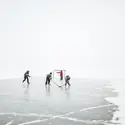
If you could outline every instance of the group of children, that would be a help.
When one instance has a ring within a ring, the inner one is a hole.
[[[50,85],[50,81],[52,80],[52,73],[51,71],[48,75],[47,73],[45,85],[48,85],[46,84]],[[27,79],[28,87],[30,83],[29,80],[30,74],[29,76],[29,71],[26,71],[24,75],[24,80],[22,82],[26,81]],[[69,82],[70,78],[70,76],[68,74],[65,78],[65,85],[66,87],[68,83],[69,86],[71,86]],[[58,72],[60,75],[60,80],[63,80],[63,71],[61,70],[62,71]]]

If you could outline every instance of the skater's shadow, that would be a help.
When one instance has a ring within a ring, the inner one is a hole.
[[[70,86],[65,86],[65,91],[69,92],[68,91],[70,90]]]
[[[30,94],[29,93],[29,88],[25,88],[24,93],[26,95]]]
[[[50,96],[50,90],[51,92],[50,85],[47,86],[46,84],[45,88],[47,97],[48,96]]]
[[[23,88],[29,88],[29,84],[26,85],[24,82],[22,85]]]
[[[26,101],[30,101],[29,94],[29,88],[25,88],[24,93],[24,100]]]
[[[63,86],[64,81],[62,80],[60,82]]]
[[[65,93],[67,97],[67,99],[70,99],[70,92],[69,89],[70,91],[70,86],[66,87],[68,86],[65,86]]]
[[[22,87],[25,88],[25,84],[23,82]]]

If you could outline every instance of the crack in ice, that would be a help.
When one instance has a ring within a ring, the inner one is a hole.
[[[65,119],[77,122],[88,123],[104,123],[104,121],[102,120],[94,120],[90,121],[86,120],[81,120],[74,118],[69,117],[65,117],[65,116],[69,116],[73,114],[78,113],[89,110],[100,108],[112,106],[114,106],[114,104],[109,104],[107,105],[103,105],[92,107],[85,108],[77,112],[70,112],[60,115],[54,115],[56,116],[50,115],[41,115],[40,113],[40,115],[33,113],[28,114],[14,113],[16,112],[10,113],[0,113],[2,115],[12,115],[17,116],[15,115],[26,116],[32,116],[45,117],[49,117],[47,119],[37,120],[32,121],[18,124],[16,125],[27,125],[35,123],[46,122],[46,121],[58,118]],[[10,125],[9,123],[5,125]],[[11,123],[13,121],[9,122]]]
[[[11,125],[13,122],[13,120],[9,122],[4,125]]]

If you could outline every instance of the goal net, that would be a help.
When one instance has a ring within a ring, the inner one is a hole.
[[[53,70],[53,80],[58,83],[61,82],[63,82],[65,78],[66,72],[66,70]]]

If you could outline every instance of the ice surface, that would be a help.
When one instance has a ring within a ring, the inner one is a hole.
[[[7,125],[30,125],[28,124],[37,125],[42,125],[40,124],[49,125],[47,124],[56,125],[97,125],[114,124],[114,121],[112,121],[113,116],[116,111],[118,107],[114,104],[109,102],[104,98],[111,97],[116,97],[118,92],[114,92],[112,88],[106,88],[107,84],[109,83],[105,81],[77,79],[72,79],[71,82],[71,87],[58,87],[54,84],[51,81],[51,85],[46,87],[44,84],[45,80],[44,78],[37,77],[33,77],[30,79],[31,83],[29,88],[27,88],[26,82],[24,86],[22,83],[22,79],[13,79],[1,80],[0,83],[0,123],[2,125],[6,124]],[[61,84],[63,83],[59,83],[57,84]]]

